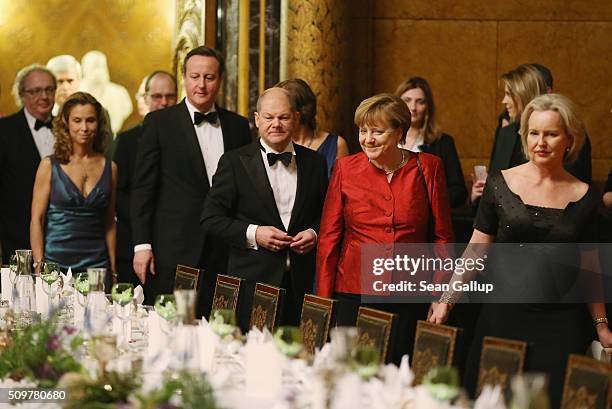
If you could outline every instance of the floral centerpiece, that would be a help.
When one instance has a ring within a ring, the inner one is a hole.
[[[16,381],[20,381],[25,378],[34,382],[41,388],[55,387],[62,375],[69,372],[82,372],[82,366],[74,356],[76,350],[83,343],[74,326],[60,325],[54,320],[34,324],[21,331],[15,331],[10,334],[7,344],[0,357],[0,379],[9,378]]]

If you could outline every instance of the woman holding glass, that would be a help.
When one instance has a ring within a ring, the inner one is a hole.
[[[57,263],[63,271],[72,268],[73,272],[84,271],[88,268],[105,268],[114,272],[115,258],[115,191],[117,172],[115,164],[104,156],[105,142],[109,134],[109,127],[101,105],[94,97],[87,93],[77,92],[66,100],[53,124],[53,131],[56,138],[53,155],[43,159],[37,172],[34,186],[30,235],[34,263]],[[110,281],[109,273],[106,282]]]
[[[551,243],[597,243],[598,206],[602,203],[597,191],[568,172],[563,166],[578,157],[585,139],[584,129],[573,102],[560,94],[544,94],[528,103],[522,113],[520,133],[523,154],[530,159],[527,163],[489,175],[481,200],[470,245],[462,258],[480,258],[489,256],[486,279],[495,284],[494,300],[484,304],[476,325],[476,333],[470,349],[465,379],[473,394],[478,373],[478,365],[483,337],[490,336],[520,340],[528,342],[525,371],[546,373],[549,377],[552,407],[559,407],[566,363],[569,353],[583,354],[592,339],[593,325],[603,347],[612,347],[612,338],[603,304],[589,292],[584,293],[583,303],[563,301],[577,283],[583,282],[578,266],[585,271],[599,271],[597,249],[589,245],[579,250],[577,246]],[[452,291],[444,293],[439,304],[434,304],[429,321],[439,323],[445,322],[454,303],[460,299],[461,294]],[[514,295],[514,304],[499,303],[500,295]],[[491,247],[490,243],[517,243],[517,249],[506,245],[500,250]],[[469,281],[472,277],[455,276],[453,280]],[[547,243],[536,247],[523,243]]]
[[[394,243],[452,243],[453,238],[448,197],[443,165],[440,159],[427,153],[414,153],[398,147],[404,140],[410,125],[410,113],[406,105],[399,97],[389,94],[380,94],[362,101],[355,113],[355,123],[359,128],[359,140],[363,152],[337,160],[323,207],[317,251],[317,269],[316,286],[317,294],[324,297],[333,297],[339,300],[337,325],[355,325],[362,294],[367,290],[362,288],[361,261],[362,246],[370,244],[392,247]],[[392,361],[399,363],[403,354],[411,352],[417,319],[426,319],[427,309],[426,304],[378,303],[371,307],[398,314],[396,347],[391,354]]]

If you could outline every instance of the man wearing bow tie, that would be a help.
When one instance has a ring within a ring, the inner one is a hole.
[[[138,148],[131,198],[131,218],[135,254],[133,262],[134,271],[145,286],[145,302],[153,303],[157,294],[173,293],[176,264],[203,267],[207,270],[201,280],[201,288],[199,312],[204,313],[212,299],[215,275],[223,265],[223,249],[217,249],[213,242],[205,239],[205,234],[199,223],[201,211],[220,157],[225,152],[249,143],[250,137],[248,122],[245,118],[216,106],[215,101],[222,82],[224,67],[223,57],[215,50],[202,46],[190,51],[185,57],[183,64],[183,81],[187,97],[177,105],[149,113],[143,122],[143,135]]]
[[[208,232],[230,245],[228,274],[245,279],[245,287],[241,291],[239,311],[239,320],[242,328],[247,329],[255,284],[258,282],[284,288],[286,292],[281,323],[294,325],[298,322],[304,293],[312,289],[315,269],[315,249],[323,203],[327,187],[327,172],[325,159],[313,151],[292,143],[292,134],[299,118],[294,104],[286,90],[279,88],[270,88],[259,97],[255,120],[260,136],[259,141],[222,156],[204,207],[202,221]]]
[[[32,65],[24,68],[18,72],[13,87],[13,94],[17,103],[22,109],[14,114],[0,119],[0,190],[2,199],[0,199],[0,239],[2,246],[2,261],[5,265],[16,249],[30,249],[29,229],[33,187],[37,169],[41,159],[54,153],[55,138],[51,130],[51,113],[54,103],[56,87],[56,77],[42,65]]]

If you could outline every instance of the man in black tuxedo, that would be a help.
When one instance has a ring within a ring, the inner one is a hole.
[[[118,174],[116,207],[117,221],[116,266],[119,282],[130,282],[137,286],[140,282],[133,269],[134,247],[132,236],[130,218],[130,196],[135,170],[135,165],[138,145],[143,133],[143,125],[141,123],[118,135],[113,159],[117,165]],[[144,88],[144,100],[150,113],[177,104],[177,83],[175,77],[168,72],[159,70],[152,73],[146,78]]]
[[[239,310],[239,321],[243,330],[248,329],[254,286],[259,282],[281,287],[287,290],[282,317],[283,324],[297,325],[304,293],[313,288],[317,234],[328,181],[325,158],[316,152],[292,143],[292,133],[299,117],[287,91],[280,88],[270,88],[259,98],[255,121],[261,137],[259,141],[222,156],[210,190],[201,219],[208,233],[230,245],[228,274],[245,279],[246,286],[242,289]]]
[[[14,114],[0,119],[0,190],[2,197],[0,201],[0,239],[2,246],[2,261],[5,265],[16,249],[30,249],[29,230],[33,186],[40,159],[52,154],[55,141],[51,128],[51,113],[54,103],[56,87],[56,80],[51,71],[40,65],[32,65],[22,69],[17,74],[13,88],[13,93],[17,103],[22,109]]]
[[[205,234],[199,223],[201,211],[220,157],[225,152],[250,143],[250,133],[247,119],[214,105],[221,84],[224,67],[223,57],[215,50],[202,46],[190,51],[185,57],[183,64],[183,80],[187,97],[177,105],[149,113],[143,122],[143,135],[138,148],[131,199],[132,233],[135,253],[133,262],[134,270],[145,287],[145,302],[153,303],[157,294],[173,292],[176,264],[204,267],[208,273],[201,280],[200,298],[207,304],[211,302],[214,285],[208,282],[222,265],[222,249],[216,254],[213,243],[205,240]],[[207,305],[199,305],[199,312],[205,312]]]

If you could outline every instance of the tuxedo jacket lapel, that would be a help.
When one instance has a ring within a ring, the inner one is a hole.
[[[24,108],[20,112],[20,119],[17,125],[22,129],[16,129],[16,134],[25,136],[18,141],[24,146],[22,147],[26,150],[22,154],[26,152],[30,154],[30,159],[37,169],[41,159],[40,154],[36,145],[32,131],[29,126],[25,115]],[[25,137],[27,135],[29,137]]]
[[[177,106],[176,116],[177,114],[177,122],[180,123],[181,128],[183,137],[188,149],[190,160],[193,165],[197,176],[202,179],[203,183],[208,187],[209,184],[204,161],[202,153],[194,127],[192,118],[190,117],[188,109],[184,100]]]
[[[274,222],[273,225],[277,226],[283,226],[274,197],[273,193],[260,152],[260,148],[258,143],[254,143],[249,150],[249,153],[241,156],[240,159],[254,187],[255,192],[266,208],[271,218]]]
[[[296,152],[295,161],[296,159],[297,173],[297,184],[296,195],[288,229],[290,232],[307,198],[308,176],[310,173],[312,163],[308,160],[304,160],[304,156],[300,154],[299,146],[294,145]]]
[[[236,148],[240,146],[237,143],[238,139],[231,136],[236,132],[235,128],[235,124],[233,123],[226,110],[219,107],[215,105],[217,111],[223,137],[224,148],[224,152],[227,152]]]

